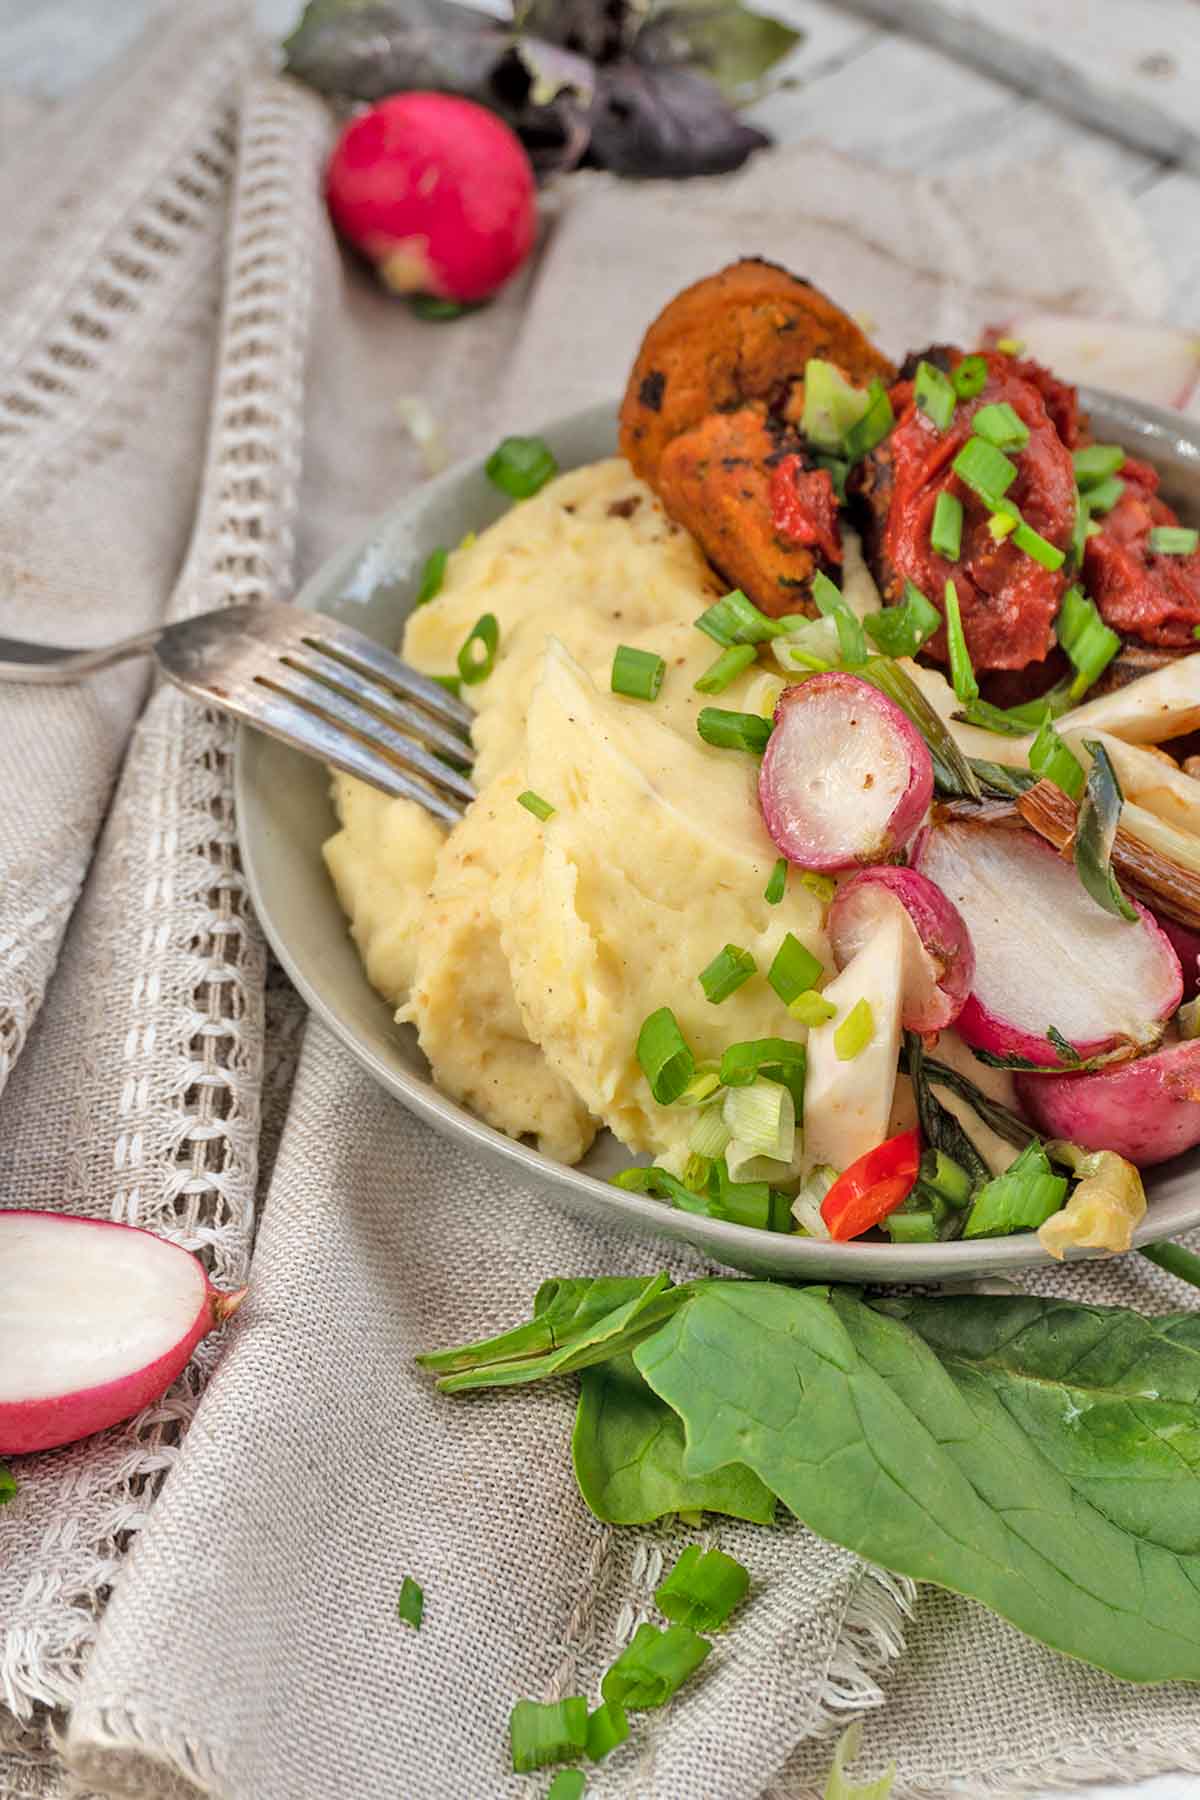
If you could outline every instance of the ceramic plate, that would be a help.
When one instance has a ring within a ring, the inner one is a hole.
[[[677,1212],[660,1202],[615,1188],[605,1179],[631,1159],[605,1132],[580,1166],[566,1167],[495,1131],[435,1089],[412,1027],[395,1025],[390,1008],[369,986],[320,855],[322,841],[336,828],[323,768],[269,738],[244,730],[238,751],[237,798],[242,853],[257,914],[282,964],[312,1008],[381,1084],[408,1108],[521,1184],[535,1186],[574,1211],[645,1237],[685,1240],[719,1261],[754,1274],[797,1279],[944,1281],[993,1274],[1049,1261],[1033,1234],[929,1246],[866,1242],[840,1244],[770,1233]],[[303,588],[298,604],[342,620],[391,646],[398,644],[428,552],[492,522],[510,503],[487,483],[480,458],[422,486],[362,539],[331,559]],[[1162,470],[1165,493],[1180,505],[1185,518],[1200,520],[1200,436],[1177,417],[1086,390],[1082,396],[1100,441],[1120,441]],[[1149,1211],[1135,1241],[1159,1241],[1200,1222],[1200,1151],[1149,1173]],[[604,405],[563,420],[543,431],[564,470],[615,453],[616,408]]]

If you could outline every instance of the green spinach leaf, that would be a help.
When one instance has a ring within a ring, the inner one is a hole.
[[[976,1598],[1035,1638],[1129,1680],[1200,1679],[1200,1488],[1197,1484],[1200,1324],[1187,1317],[1148,1322],[1118,1309],[1075,1307],[1053,1301],[966,1298],[866,1304],[852,1292],[736,1281],[697,1282],[687,1304],[634,1350],[634,1362],[653,1390],[682,1418],[687,1442],[683,1472],[698,1478],[736,1463],[748,1466],[810,1529],[886,1567]]]
[[[765,1524],[772,1523],[777,1507],[774,1495],[748,1468],[735,1464],[698,1477],[684,1473],[684,1430],[680,1419],[646,1384],[628,1353],[608,1361],[584,1369],[572,1445],[575,1472],[584,1501],[599,1518],[621,1525],[646,1523],[673,1512],[706,1510]]]

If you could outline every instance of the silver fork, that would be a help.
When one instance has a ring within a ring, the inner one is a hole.
[[[62,684],[141,654],[152,654],[163,673],[184,691],[323,762],[356,776],[390,795],[414,800],[446,825],[455,825],[476,793],[467,775],[474,755],[470,740],[471,711],[454,695],[363,634],[326,617],[284,603],[260,602],[234,605],[151,630],[107,647],[77,651],[0,637],[0,682]]]

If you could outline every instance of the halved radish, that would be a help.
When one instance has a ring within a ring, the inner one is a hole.
[[[930,879],[913,868],[877,867],[860,871],[841,885],[828,914],[827,931],[839,969],[843,968],[877,932],[882,920],[895,915],[902,921],[903,953],[902,1027],[922,1033],[939,1031],[954,1023],[967,1000],[974,973],[974,954],[968,929],[956,908]]]
[[[1072,865],[1031,832],[957,823],[935,825],[923,836],[919,849],[920,870],[939,886],[964,918],[974,947],[975,973],[972,991],[955,1025],[960,1035],[975,1048],[1049,1068],[1071,1067],[1071,1057],[1055,1043],[1061,1037],[1081,1060],[1108,1053],[1132,1055],[1158,1041],[1163,1022],[1178,1006],[1183,984],[1178,956],[1148,911],[1138,905],[1138,921],[1131,924],[1100,909],[1083,888]]]
[[[1155,913],[1156,921],[1173,946],[1180,960],[1183,983],[1183,1000],[1189,1000],[1195,997],[1200,986],[1200,933],[1176,920],[1162,914]]]
[[[1162,1162],[1200,1144],[1200,1039],[1168,1042],[1148,1055],[1098,1071],[1070,1075],[1018,1073],[1015,1082],[1020,1103],[1032,1122],[1048,1137],[1064,1139],[1088,1149],[1107,1149],[1142,1167]]]
[[[914,725],[895,703],[860,677],[828,671],[784,690],[775,709],[774,728],[763,757],[759,783],[760,802],[768,832],[788,860],[807,869],[828,871],[888,860],[904,848],[920,826],[933,794],[933,769],[928,747]]]
[[[182,1248],[142,1230],[113,1223],[39,1212],[15,1210],[0,1213],[0,1453],[21,1454],[72,1442],[135,1414],[167,1389],[186,1364],[199,1341],[231,1316],[245,1294],[215,1291],[198,1259]]]

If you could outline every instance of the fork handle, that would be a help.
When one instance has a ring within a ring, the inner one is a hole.
[[[151,650],[163,629],[157,626],[113,645],[92,649],[65,648],[0,637],[0,682],[18,682],[43,685],[64,684]]]

